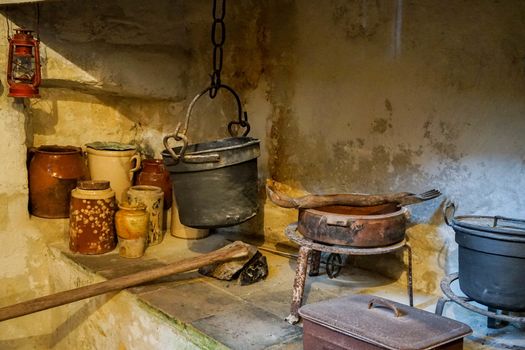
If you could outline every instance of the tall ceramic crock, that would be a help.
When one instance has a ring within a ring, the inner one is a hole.
[[[111,187],[115,192],[117,202],[125,201],[125,191],[132,185],[133,175],[140,167],[140,155],[137,153],[136,146],[114,142],[93,142],[86,145],[90,175],[93,180],[106,180],[110,181]]]
[[[161,188],[156,186],[139,185],[130,187],[127,192],[127,200],[131,205],[144,204],[149,215],[149,222],[148,245],[155,245],[161,243],[164,237],[163,224],[163,193]]]
[[[115,193],[110,187],[108,181],[80,181],[76,189],[73,190],[71,194],[70,224],[69,231],[70,238],[69,245],[71,251],[83,254],[102,254],[110,251],[114,249],[116,245],[116,238],[114,226],[114,217],[116,209],[115,198]]]
[[[87,179],[89,175],[82,153],[81,148],[72,146],[44,145],[37,148],[33,148],[29,149],[29,155],[30,159],[29,168],[29,188],[30,210],[31,214],[39,217],[48,218],[65,218],[69,217],[69,212],[71,192],[76,186],[78,180]]]

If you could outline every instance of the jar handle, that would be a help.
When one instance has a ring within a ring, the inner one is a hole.
[[[134,163],[132,162],[135,161],[135,165],[129,172],[129,177],[130,181],[132,181],[134,172],[138,171],[140,169],[141,163],[141,159],[140,154],[136,154],[132,156],[130,160],[130,163]]]

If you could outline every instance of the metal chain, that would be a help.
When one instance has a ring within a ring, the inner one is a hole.
[[[211,83],[209,93],[210,98],[215,98],[221,86],[221,74],[223,62],[223,47],[226,37],[226,29],[224,20],[226,13],[226,0],[213,0],[212,16],[213,18],[211,33],[211,41],[213,46],[212,65]],[[219,9],[218,2],[220,2],[220,7]]]

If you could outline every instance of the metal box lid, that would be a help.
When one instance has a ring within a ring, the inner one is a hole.
[[[402,349],[411,350],[430,349],[454,341],[472,333],[471,328],[460,322],[382,298],[369,295],[353,295],[302,306],[299,313],[304,319],[341,333],[375,345],[394,350]]]

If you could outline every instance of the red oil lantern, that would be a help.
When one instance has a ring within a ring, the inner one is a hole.
[[[9,92],[8,96],[13,97],[29,98],[40,97],[38,88],[41,82],[39,43],[38,39],[34,38],[32,30],[20,29],[15,29],[15,33],[13,37],[9,39],[9,53],[7,71],[7,79],[9,86]]]

